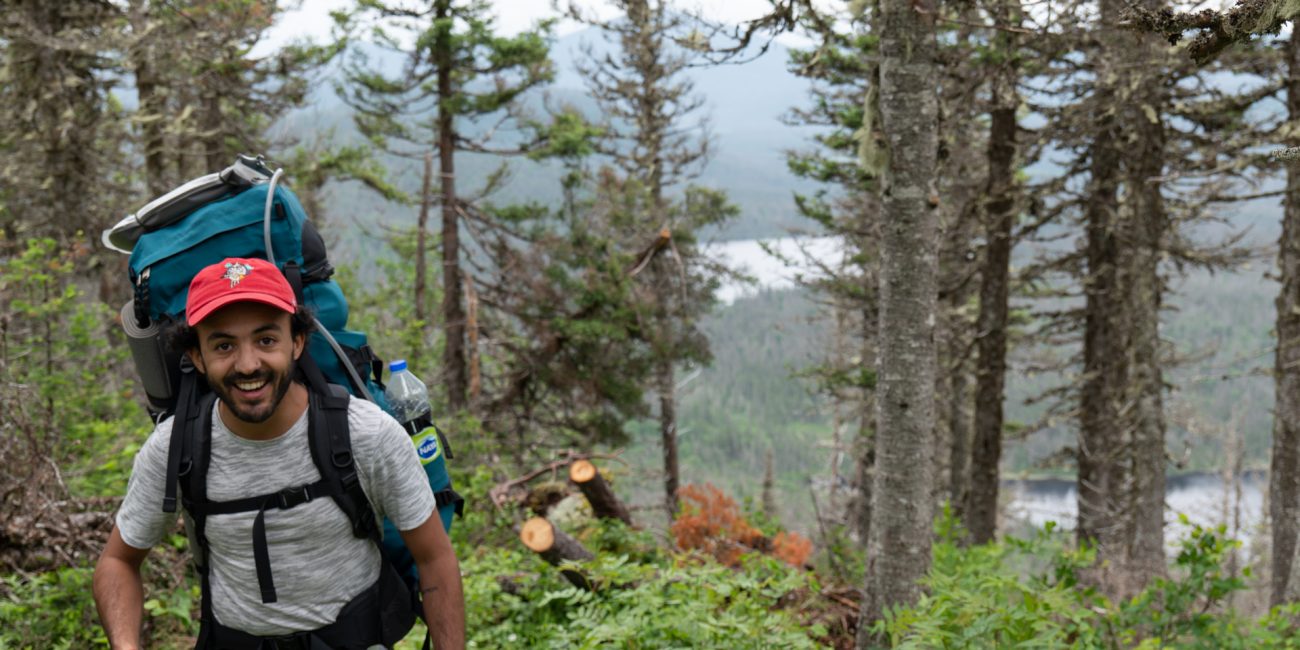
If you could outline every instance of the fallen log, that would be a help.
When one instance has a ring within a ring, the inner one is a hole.
[[[569,471],[570,480],[578,487],[592,507],[593,514],[602,519],[618,519],[631,527],[632,521],[628,508],[618,499],[593,463],[584,458],[571,463]]]
[[[520,538],[524,545],[536,553],[551,565],[559,567],[566,562],[580,562],[594,559],[594,555],[575,539],[554,526],[550,521],[542,517],[535,517],[526,521],[520,529]],[[590,589],[590,583],[582,573],[570,567],[561,568],[561,572],[568,581],[575,586],[584,589]]]

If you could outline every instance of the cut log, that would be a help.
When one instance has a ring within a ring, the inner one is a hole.
[[[566,561],[575,562],[594,560],[594,555],[575,539],[556,527],[544,517],[534,517],[525,522],[520,531],[520,538],[524,545],[538,554],[551,565],[559,567]],[[582,589],[590,589],[590,583],[582,573],[572,568],[562,568],[561,572],[570,583]]]
[[[570,467],[570,479],[575,483],[591,505],[593,512],[597,517],[607,519],[618,519],[631,526],[632,522],[629,510],[617,497],[599,472],[595,465],[588,460],[583,459],[574,462]]]

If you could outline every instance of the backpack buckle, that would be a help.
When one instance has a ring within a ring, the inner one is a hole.
[[[278,505],[280,509],[289,509],[301,504],[309,502],[313,499],[307,486],[300,486],[296,488],[287,488],[280,491],[276,494]]]

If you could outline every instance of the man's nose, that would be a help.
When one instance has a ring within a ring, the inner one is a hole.
[[[255,373],[260,369],[261,362],[254,347],[250,345],[241,345],[235,361],[235,369],[239,374],[248,375]]]

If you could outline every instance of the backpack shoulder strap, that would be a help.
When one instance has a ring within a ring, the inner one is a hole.
[[[210,462],[212,415],[217,397],[212,392],[196,400],[192,400],[189,407],[178,406],[178,413],[173,423],[173,454],[179,436],[181,443],[178,477],[181,491],[182,503],[193,524],[194,541],[197,545],[200,556],[195,563],[201,585],[201,600],[200,619],[203,623],[196,648],[206,648],[207,640],[214,617],[209,582],[210,557],[205,525],[208,506],[206,478]],[[188,408],[191,412],[182,420],[180,413],[181,408]]]
[[[193,420],[202,414],[198,406],[198,373],[187,355],[182,355],[180,363],[181,377],[175,411],[173,417],[169,446],[164,497],[162,509],[169,514],[177,511],[177,489],[184,462],[192,452],[187,453],[188,431],[193,424]]]
[[[352,450],[348,417],[348,407],[351,397],[343,387],[333,384],[327,384],[327,394],[319,395],[315,402],[320,404],[308,415],[311,419],[309,430],[311,454],[324,482],[337,484],[339,488],[335,501],[351,522],[354,536],[361,538],[368,538],[378,543],[381,535],[372,507],[360,483]]]

